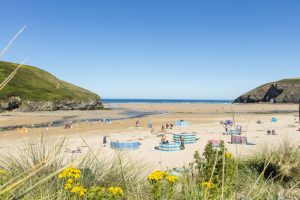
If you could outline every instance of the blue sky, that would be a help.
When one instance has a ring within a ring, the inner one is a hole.
[[[187,0],[104,0],[70,1],[56,0],[42,1],[0,0],[0,49],[4,48],[7,43],[22,26],[27,24],[26,30],[1,59],[13,62],[21,62],[25,57],[29,57],[27,64],[37,66],[50,72],[62,79],[93,91],[105,98],[177,98],[210,99],[232,99],[245,92],[263,83],[290,77],[300,77],[300,0],[294,0],[256,0],[218,0],[195,1]]]

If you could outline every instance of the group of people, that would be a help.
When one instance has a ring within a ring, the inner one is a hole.
[[[164,125],[162,125],[161,130],[161,132],[166,132],[164,131],[172,130],[174,125],[170,123],[171,124],[167,123],[164,127]]]
[[[151,119],[148,123],[148,127],[147,125],[148,128],[153,128],[152,120]],[[135,124],[136,127],[141,127],[141,124],[139,120],[137,120]]]
[[[270,130],[269,128],[267,131],[267,135],[277,135],[276,131],[273,129]]]
[[[162,125],[161,130],[161,132],[166,132],[164,131],[172,130],[174,126],[172,123],[166,123],[166,125]],[[148,125],[147,127],[152,129],[153,127],[153,125],[152,120],[149,120]],[[137,120],[135,124],[135,127],[141,127],[141,125],[140,121]]]

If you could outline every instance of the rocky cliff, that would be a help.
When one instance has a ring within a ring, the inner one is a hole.
[[[101,100],[99,96],[87,90],[61,80],[49,73],[36,67],[26,65],[21,67],[17,73],[13,78],[0,92],[0,111],[43,111],[66,110],[89,110],[102,108]],[[5,78],[9,76],[18,65],[13,63],[5,62],[0,61],[0,83],[2,83]]]
[[[270,83],[268,83],[257,88],[246,93],[234,100],[234,103],[256,103],[260,102],[281,103],[298,103],[300,98],[300,78],[296,78],[292,79],[286,79]]]

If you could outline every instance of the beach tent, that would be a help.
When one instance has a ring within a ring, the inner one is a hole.
[[[278,119],[274,117],[271,119],[271,122],[278,122]]]
[[[173,134],[173,141],[179,143],[180,143],[180,135],[183,138],[184,142],[184,144],[191,144],[196,143],[196,135],[192,133],[193,134],[181,133],[176,133],[178,134]]]
[[[111,143],[110,141],[110,146],[112,149],[119,150],[136,150],[140,148],[138,147],[142,144],[138,142],[121,142],[115,141],[117,142],[112,141]]]

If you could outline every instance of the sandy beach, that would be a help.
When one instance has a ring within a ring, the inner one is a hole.
[[[105,157],[112,158],[118,151],[112,149],[108,146],[110,141],[137,141],[141,143],[139,150],[123,151],[123,152],[129,160],[136,161],[146,164],[156,169],[169,169],[175,167],[180,167],[193,161],[193,155],[196,150],[202,153],[207,142],[212,139],[224,140],[226,148],[236,156],[246,156],[254,152],[262,150],[265,146],[271,148],[286,141],[298,146],[300,143],[300,137],[298,117],[298,105],[292,104],[288,105],[278,104],[249,104],[245,105],[213,104],[109,104],[104,106],[110,110],[88,111],[68,111],[46,112],[27,113],[13,112],[0,113],[0,127],[23,125],[29,126],[28,133],[23,133],[14,129],[0,132],[0,153],[14,152],[16,148],[23,149],[26,147],[25,143],[33,139],[39,139],[42,134],[46,134],[52,138],[59,139],[67,138],[67,142],[64,148],[70,152],[70,155],[77,156],[81,156],[90,149],[95,150],[100,150]],[[175,127],[165,132],[169,141],[172,141],[172,133],[195,133],[198,139],[196,144],[187,144],[184,150],[173,152],[166,152],[153,149],[160,143],[161,127],[167,123],[175,124],[175,122],[182,119],[188,121],[192,124],[187,127]],[[230,144],[230,136],[222,134],[226,131],[219,121],[232,120],[232,114],[231,110],[233,110],[236,125],[242,126],[242,135],[247,137],[248,141],[256,145],[244,145]],[[33,124],[45,123],[46,124],[56,120],[73,121],[72,128],[66,129],[62,126],[37,128],[30,126]],[[94,120],[102,118],[123,118],[118,120],[113,120],[112,123],[105,123]],[[146,113],[146,115],[136,119],[135,117],[127,113]],[[278,135],[267,135],[267,129],[275,129]],[[103,136],[108,136],[108,143],[105,148],[102,143]],[[153,130],[146,127],[150,119],[153,124]],[[141,127],[135,127],[135,121],[140,120]],[[278,122],[274,123],[270,121],[272,117],[278,118]],[[257,124],[257,120],[261,120],[262,124]],[[79,148],[81,153],[75,152]],[[129,116],[134,118],[127,119]]]

